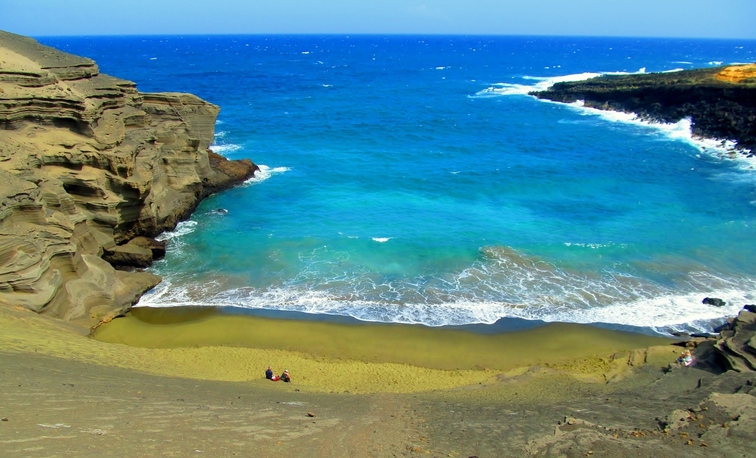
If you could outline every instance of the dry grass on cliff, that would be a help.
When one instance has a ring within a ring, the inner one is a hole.
[[[724,69],[716,75],[716,79],[720,81],[738,84],[745,83],[751,83],[756,84],[756,64],[749,64],[747,65],[731,66]]]

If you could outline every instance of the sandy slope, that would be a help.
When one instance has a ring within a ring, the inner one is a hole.
[[[486,376],[460,383],[457,377],[437,380],[445,371],[396,364],[338,361],[277,350],[281,358],[333,369],[340,364],[351,368],[348,377],[379,376],[394,369],[419,382],[425,377],[441,385],[409,393],[360,393],[342,391],[336,376],[332,388],[318,383],[272,383],[262,379],[256,358],[272,357],[271,350],[223,347],[170,349],[139,348],[94,341],[64,323],[21,310],[0,307],[0,418],[0,453],[5,456],[257,456],[262,453],[286,453],[308,456],[584,456],[651,456],[749,456],[756,452],[749,437],[756,431],[752,416],[754,398],[745,384],[751,375],[731,372],[719,377],[700,368],[676,368],[665,376],[659,368],[675,355],[674,347],[661,347],[645,353],[648,364],[636,359],[613,383],[598,383],[596,377],[585,377],[586,365],[581,363],[531,367],[509,372],[461,371],[467,376],[478,372]],[[196,371],[236,366],[238,381],[207,380],[207,372]]]

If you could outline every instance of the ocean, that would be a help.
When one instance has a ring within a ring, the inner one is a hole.
[[[586,323],[645,332],[710,331],[756,297],[756,161],[728,153],[727,144],[690,138],[690,119],[671,125],[648,125],[625,115],[538,100],[526,93],[563,80],[577,80],[604,73],[660,72],[756,61],[756,41],[737,40],[475,36],[248,36],[43,37],[39,42],[96,60],[102,72],[136,82],[142,92],[191,92],[221,107],[213,149],[231,159],[250,158],[262,168],[258,176],[241,186],[206,199],[192,217],[161,237],[168,241],[168,255],[150,269],[165,280],[140,300],[139,306],[164,307],[184,305],[217,306],[352,317],[360,320],[441,326],[521,320]],[[722,297],[728,304],[720,308],[702,304],[703,297]]]

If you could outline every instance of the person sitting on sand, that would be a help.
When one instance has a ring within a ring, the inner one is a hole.
[[[287,371],[286,369],[280,377],[280,379],[284,381],[285,382],[291,382],[291,380],[288,369]]]
[[[686,349],[681,354],[677,359],[678,364],[686,366],[688,366],[692,365],[694,361],[691,353],[690,350]]]
[[[279,379],[279,377],[274,375],[273,374],[272,368],[269,366],[265,373],[266,377],[266,379],[268,379],[272,381],[278,381]]]

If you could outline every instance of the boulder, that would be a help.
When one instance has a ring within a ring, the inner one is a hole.
[[[132,267],[139,268],[145,268],[150,266],[153,261],[153,256],[152,251],[148,248],[142,247],[135,244],[127,243],[105,252],[103,258],[116,268],[128,268]]]
[[[158,260],[164,258],[166,253],[166,245],[164,241],[159,241],[153,238],[149,237],[142,236],[138,236],[128,242],[128,244],[148,249],[151,251],[153,260]]]
[[[707,297],[703,299],[702,303],[705,304],[714,306],[718,307],[722,307],[726,305],[726,303],[724,300],[717,298],[711,298]]]

